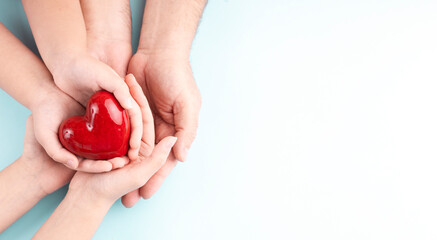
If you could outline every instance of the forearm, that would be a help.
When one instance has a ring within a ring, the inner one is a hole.
[[[117,41],[130,44],[131,42],[131,25],[130,4],[129,0],[81,0],[81,6],[85,22],[88,38],[98,38],[102,40]]]
[[[122,77],[126,76],[127,65],[132,55],[131,36],[131,23],[130,0],[82,0],[81,5],[87,31],[87,41],[88,53],[94,57],[110,66],[112,68]]]
[[[91,239],[113,202],[109,202],[97,199],[91,199],[89,195],[76,192],[69,191],[65,198],[50,217],[38,231],[34,237],[34,239],[66,239],[64,240],[73,239]]]
[[[188,58],[192,42],[195,35],[198,24],[207,0],[182,0],[178,1],[170,0],[150,0],[146,2],[142,26],[139,46],[138,50],[147,53],[155,53],[168,52],[179,56]]]
[[[15,99],[32,111],[33,106],[37,105],[40,98],[52,92],[57,90],[50,74],[44,64],[11,33],[7,29],[5,26],[0,23],[0,57],[0,67],[0,87]]]
[[[23,163],[21,158],[20,158],[2,171],[0,173],[0,233],[2,232],[13,223],[30,209],[40,200],[46,195],[38,183],[38,178],[27,169],[26,164]]]
[[[23,6],[25,11],[36,42],[40,53],[47,66],[52,73],[56,71],[57,67],[63,64],[68,64],[69,59],[64,56],[73,56],[86,53],[86,30],[79,1],[75,0],[22,0]]]

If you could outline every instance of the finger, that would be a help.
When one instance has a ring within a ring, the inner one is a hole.
[[[142,152],[147,156],[151,154],[153,150],[155,144],[155,140],[154,125],[153,116],[147,100],[141,87],[138,83],[133,75],[129,74],[126,78],[126,82],[129,88],[130,92],[132,96],[139,106],[141,111],[142,117],[143,132],[142,133],[142,140],[145,144],[144,148],[141,148]]]
[[[142,117],[140,108],[136,102],[133,103],[134,107],[131,107],[133,108],[127,110],[127,112],[129,116],[131,128],[131,133],[129,142],[130,148],[128,154],[129,158],[132,160],[136,160],[138,157],[139,150],[140,150],[142,134],[143,130]]]
[[[91,173],[95,173],[108,172],[112,170],[112,166],[111,162],[104,160],[93,160],[85,159],[80,161],[78,166],[76,170],[79,171]]]
[[[180,104],[175,104],[174,112],[175,128],[176,132],[175,136],[178,138],[178,142],[176,143],[173,151],[177,160],[181,161],[185,161],[187,157],[189,149],[196,135],[198,124],[198,120],[200,108],[200,100],[197,100],[185,98]]]
[[[129,163],[129,159],[125,156],[121,157],[117,157],[112,159],[106,160],[112,164],[112,169],[116,169],[121,168],[128,164]]]
[[[36,138],[41,145],[45,150],[50,157],[57,162],[61,163],[73,170],[77,168],[79,161],[75,155],[63,147],[59,141],[58,134],[49,130],[36,128],[35,134]]]
[[[131,208],[132,207],[139,201],[141,197],[139,193],[139,188],[128,193],[122,197],[121,201],[123,205],[127,208]]]
[[[132,167],[133,174],[136,174],[142,178],[146,179],[146,181],[156,173],[163,165],[168,157],[169,154],[177,139],[176,137],[170,137],[165,138],[158,143],[155,147],[151,155],[142,160],[137,166]]]
[[[178,161],[175,158],[173,154],[170,154],[170,155],[163,167],[154,174],[143,187],[140,188],[140,194],[142,198],[147,199],[151,198],[159,189],[163,183],[166,177],[167,177],[177,164]]]
[[[104,71],[99,75],[97,80],[98,84],[101,88],[114,94],[115,98],[119,101],[121,106],[125,109],[131,109],[133,106],[133,100],[129,92],[129,90],[127,86],[123,80],[117,74],[113,69],[108,66],[106,67],[107,71]]]

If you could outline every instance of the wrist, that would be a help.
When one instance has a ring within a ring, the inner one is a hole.
[[[103,202],[98,199],[92,199],[86,192],[73,190],[70,188],[65,197],[50,217],[38,231],[33,238],[38,239],[91,239],[112,204],[113,203]]]
[[[151,0],[146,3],[141,32],[140,40],[138,48],[139,49],[148,53],[167,53],[179,55],[188,58],[190,51],[192,42],[194,38],[200,17],[201,17],[206,0],[191,0],[173,1]]]
[[[51,60],[50,64],[45,61],[47,67],[52,75],[54,79],[64,78],[68,78],[71,73],[71,68],[73,67],[79,62],[83,59],[88,57],[87,49],[80,50],[73,53],[63,52],[51,57],[52,61]]]
[[[160,46],[162,44],[158,44],[148,43],[144,40],[139,46],[137,52],[144,55],[154,59],[172,59],[189,60],[191,42],[188,46],[179,45],[177,44],[172,46],[168,45]]]
[[[137,57],[143,58],[147,64],[146,63],[146,68],[151,69],[158,69],[164,67],[171,66],[190,65],[189,56],[184,54],[179,54],[172,52],[164,51],[158,52],[160,51],[153,51],[153,52],[142,50],[144,49],[139,49],[136,53]]]
[[[86,190],[86,186],[82,186],[81,188],[72,188],[70,187],[64,200],[67,203],[72,206],[75,210],[86,212],[91,215],[105,215],[107,211],[108,211],[115,201],[116,200],[107,199],[97,195],[94,193]]]
[[[34,98],[30,101],[29,110],[34,113],[36,109],[41,106],[45,104],[47,104],[47,102],[54,101],[54,99],[59,102],[63,102],[66,100],[67,96],[58,89],[54,83],[52,79],[50,79],[50,82],[46,83],[47,84],[41,83],[41,88],[34,91],[36,93]]]
[[[28,199],[34,199],[36,202],[48,195],[44,190],[44,188],[41,183],[41,177],[35,169],[37,168],[27,163],[33,162],[34,159],[28,159],[29,156],[22,155],[13,163],[15,168],[17,169],[15,178],[17,179],[16,183],[23,185],[22,189],[26,189],[26,194]],[[30,188],[27,186],[32,186]]]
[[[90,190],[86,184],[77,182],[74,178],[75,178],[77,174],[88,174],[86,173],[76,173],[71,182],[70,183],[69,188],[67,194],[70,200],[68,200],[76,203],[78,208],[88,208],[88,206],[94,207],[97,209],[109,209],[117,199],[111,198],[92,190]]]

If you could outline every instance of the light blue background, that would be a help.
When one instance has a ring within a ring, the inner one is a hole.
[[[96,234],[95,239],[350,239],[437,239],[437,211],[437,151],[437,114],[436,110],[437,96],[437,28],[437,2],[430,0],[326,0],[297,1],[293,0],[211,0],[206,9],[194,43],[191,58],[195,77],[204,98],[199,131],[188,162],[178,165],[157,194],[151,200],[139,202],[133,209],[125,209],[118,201],[110,210]],[[0,90],[0,168],[4,168],[21,154],[25,121],[30,112]],[[1,235],[0,239],[28,239],[41,226],[65,195],[65,188],[46,198]],[[35,52],[35,46],[21,4],[15,0],[1,0],[0,5],[0,20],[21,40]],[[144,1],[132,1],[135,44],[138,37]]]

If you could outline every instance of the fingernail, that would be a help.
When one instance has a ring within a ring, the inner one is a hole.
[[[74,161],[71,159],[69,159],[66,164],[67,164],[68,167],[74,169],[75,168]]]

